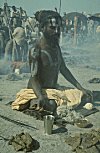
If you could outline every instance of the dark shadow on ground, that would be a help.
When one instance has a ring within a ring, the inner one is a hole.
[[[96,101],[100,101],[100,91],[93,91],[93,97],[94,103]]]
[[[53,132],[53,134],[64,133],[68,131],[65,127],[61,126],[63,127],[56,128],[58,129],[53,130],[52,134]]]
[[[81,109],[77,109],[76,112],[81,114],[85,117],[86,117],[97,112],[98,112],[100,111],[96,108],[91,109],[93,110],[88,110],[84,108],[79,108]]]

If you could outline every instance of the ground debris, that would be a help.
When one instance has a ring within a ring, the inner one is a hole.
[[[76,149],[76,153],[99,153],[99,151],[95,146],[91,146],[93,147],[85,149],[77,148]]]
[[[24,114],[28,115],[32,116],[38,120],[43,120],[43,117],[46,115],[51,115],[53,113],[45,110],[38,110],[34,109],[30,110],[32,109],[27,109],[21,112],[26,113]]]
[[[100,129],[96,130],[92,129],[94,130],[92,130],[88,133],[86,133],[80,134],[82,133],[77,134],[74,136],[70,136],[65,139],[65,141],[67,144],[72,146],[72,150],[76,152],[77,153],[89,153],[87,152],[94,153],[99,153],[100,151]]]
[[[72,146],[72,150],[74,151],[80,144],[81,142],[81,138],[80,134],[76,134],[75,137],[71,137],[71,136],[66,139],[65,142],[70,145]]]
[[[6,80],[13,81],[15,81],[22,80],[21,76],[18,75],[14,73],[10,73],[12,74],[8,74],[6,78]]]
[[[92,78],[94,79],[90,79],[89,82],[90,83],[100,83],[100,78]]]
[[[38,141],[34,139],[27,133],[19,133],[21,134],[16,134],[16,136],[12,136],[8,143],[8,144],[13,146],[16,151],[21,151],[28,152],[33,150],[37,150],[40,146]]]

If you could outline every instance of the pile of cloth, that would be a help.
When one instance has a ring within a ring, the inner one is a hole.
[[[81,102],[82,97],[83,95],[82,91],[81,91],[77,89],[71,89],[63,90],[51,89],[47,89],[42,91],[44,95],[45,96],[49,98],[47,99],[54,99],[56,102],[58,107],[59,106],[60,106],[64,104],[65,105],[68,107],[77,107]],[[16,98],[14,102],[12,102],[12,109],[17,110],[23,110],[30,104],[30,100],[34,99],[38,99],[37,98],[33,90],[31,89],[22,89],[16,94]]]

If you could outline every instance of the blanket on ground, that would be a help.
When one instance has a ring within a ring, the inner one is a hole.
[[[69,107],[71,107],[69,106],[75,107],[79,105],[81,101],[81,99],[83,95],[82,91],[81,91],[77,89],[71,89],[63,90],[51,89],[47,89],[42,91],[45,97],[46,95],[48,98],[49,99],[54,99],[56,102],[58,107],[59,106],[63,104]],[[30,100],[35,99],[37,98],[33,90],[31,89],[24,89],[20,90],[16,95],[16,98],[14,102],[12,104],[12,109],[19,110],[23,110],[30,101]]]

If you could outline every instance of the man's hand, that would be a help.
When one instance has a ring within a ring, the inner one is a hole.
[[[55,113],[57,108],[57,104],[55,100],[53,99],[49,99],[45,97],[45,98],[39,100],[39,109],[40,111],[44,110],[50,112]]]
[[[48,98],[43,97],[39,97],[41,98],[38,98],[38,108],[40,109],[44,109],[44,108],[46,104],[47,102],[48,104]]]
[[[93,101],[93,93],[89,90],[83,88],[79,89],[83,92],[83,96],[82,97],[81,102],[76,108],[76,110],[81,108],[87,103],[92,103]]]
[[[91,102],[92,104],[93,100],[93,95],[92,91],[82,88],[81,92],[82,90],[83,94],[84,98],[85,96],[86,103],[89,102]]]

